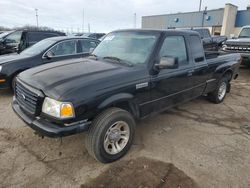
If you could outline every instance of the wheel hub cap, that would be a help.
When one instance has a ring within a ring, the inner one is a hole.
[[[124,149],[128,142],[129,141],[130,131],[129,127],[127,123],[123,121],[117,121],[109,127],[105,135],[103,144],[105,151],[109,154],[114,155],[120,152]]]
[[[226,83],[224,81],[219,88],[218,96],[219,100],[222,100],[224,97],[226,93],[227,87]]]

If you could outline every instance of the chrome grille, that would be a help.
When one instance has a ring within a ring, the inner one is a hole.
[[[226,50],[232,51],[245,52],[250,52],[250,45],[227,45],[226,48]]]
[[[37,94],[30,90],[26,87],[20,83],[18,82],[16,82],[15,87],[15,95],[18,102],[21,108],[26,111],[30,113],[31,114],[35,115],[37,111],[38,101],[38,94]]]

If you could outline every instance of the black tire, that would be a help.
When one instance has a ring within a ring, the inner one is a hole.
[[[13,77],[11,81],[11,89],[13,93],[15,89],[16,79],[16,75],[14,76]]]
[[[90,155],[94,157],[97,160],[103,163],[109,163],[117,160],[124,156],[130,148],[132,144],[135,130],[135,123],[134,119],[130,113],[122,109],[118,108],[113,108],[113,107],[104,111],[95,118],[89,130],[85,141],[86,147]],[[126,123],[128,125],[130,134],[126,145],[125,146],[119,153],[115,154],[110,154],[105,150],[104,145],[105,136],[107,132],[112,125],[118,121],[122,121]]]
[[[230,84],[227,76],[223,77],[218,83],[216,89],[212,92],[208,94],[208,99],[212,102],[216,104],[218,104],[222,102],[223,102],[224,98],[225,99],[227,92],[229,92],[229,84]],[[221,88],[224,83],[226,88],[225,89],[226,91],[224,95],[222,96],[224,97],[219,97],[220,86]]]

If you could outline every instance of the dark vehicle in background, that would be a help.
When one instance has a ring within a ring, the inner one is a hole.
[[[203,44],[204,50],[209,52],[210,51],[218,51],[222,46],[224,41],[225,42],[227,39],[227,37],[223,36],[211,36],[209,29],[205,28],[193,28],[192,30],[196,31],[200,34]]]
[[[16,75],[25,70],[33,67],[62,60],[76,58],[80,58],[85,56],[89,54],[89,52],[93,50],[99,43],[99,41],[95,39],[80,37],[68,37],[54,37],[45,39],[26,49],[19,54],[12,54],[0,56],[0,89],[4,89],[8,88],[13,87],[15,80]]]
[[[5,54],[17,52],[19,53],[25,49],[42,40],[46,38],[60,36],[65,36],[65,33],[54,31],[33,30],[32,30],[17,30],[11,32],[5,36],[1,38],[0,39],[0,55]]]
[[[224,44],[222,48],[221,52],[228,53],[240,53],[242,57],[242,64],[247,66],[250,67],[250,26],[244,26],[241,30],[239,34],[238,38],[228,39]]]
[[[85,33],[83,34],[79,34],[75,36],[80,36],[92,38],[98,39],[102,38],[105,34],[106,33]]]
[[[41,66],[25,71],[18,75],[15,90],[15,95],[13,101],[13,109],[23,121],[40,134],[52,137],[61,137],[78,133],[84,131],[88,131],[86,139],[86,148],[95,159],[105,163],[114,161],[122,157],[129,149],[133,140],[135,129],[135,120],[144,118],[200,96],[206,94],[213,103],[221,103],[230,89],[230,81],[237,78],[240,61],[240,54],[234,54],[219,56],[213,58],[205,56],[200,37],[198,33],[193,31],[169,30],[121,30],[109,33],[88,58],[70,60],[57,62],[52,64]]]

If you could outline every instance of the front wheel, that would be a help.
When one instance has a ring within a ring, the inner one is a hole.
[[[209,93],[208,96],[210,101],[213,102],[217,104],[223,102],[223,101],[226,96],[226,94],[229,88],[227,87],[229,87],[229,83],[228,79],[229,78],[223,77],[219,82],[216,88],[213,92]]]
[[[90,155],[91,155],[97,160],[104,163],[107,163],[115,161],[125,155],[130,148],[132,144],[133,139],[135,130],[135,122],[131,114],[124,110],[117,108],[110,108],[101,113],[100,115],[95,118],[90,128],[86,138],[86,147]]]

